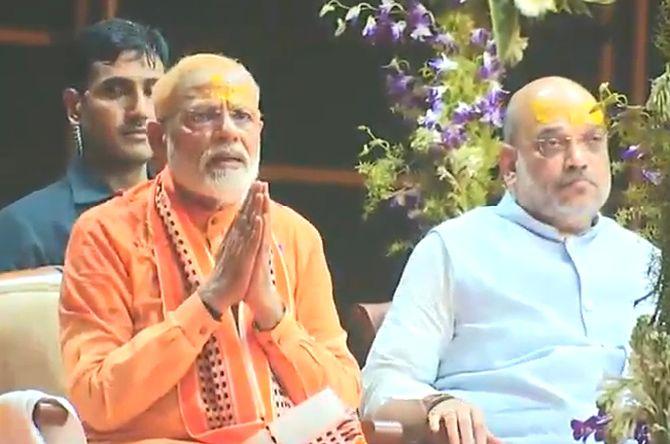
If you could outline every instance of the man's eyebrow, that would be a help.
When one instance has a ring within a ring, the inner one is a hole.
[[[124,82],[129,83],[133,80],[129,78],[124,76],[112,76],[104,79],[99,83],[119,83]]]
[[[550,126],[542,129],[538,132],[538,136],[551,135],[557,134],[559,133],[563,133],[563,128],[559,126]]]

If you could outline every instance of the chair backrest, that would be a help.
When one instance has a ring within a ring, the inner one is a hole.
[[[52,395],[65,395],[64,373],[61,359],[59,343],[58,302],[61,277],[61,273],[57,267],[46,267],[39,269],[0,274],[0,393],[25,389],[34,389],[43,391]]]
[[[376,334],[383,321],[392,302],[385,302],[383,303],[356,303],[352,305],[349,315],[348,329],[349,337],[349,347],[354,356],[361,367],[364,365],[366,358]]]

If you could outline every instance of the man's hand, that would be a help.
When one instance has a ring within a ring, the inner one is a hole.
[[[444,432],[440,431],[442,423],[446,432],[447,440],[441,440],[438,442],[446,442],[449,444],[503,444],[498,438],[494,437],[485,425],[483,413],[476,407],[470,405],[456,398],[452,398],[441,402],[430,409],[428,413],[428,421],[430,429],[434,436],[444,436]]]
[[[272,226],[270,216],[270,199],[267,184],[264,184],[262,209],[263,229],[261,244],[256,257],[253,271],[246,296],[245,301],[253,313],[255,323],[260,330],[270,330],[279,323],[284,312],[283,302],[272,281],[272,276],[270,266],[272,246]]]
[[[256,181],[251,187],[243,204],[220,246],[215,258],[215,266],[207,281],[202,284],[199,291],[200,296],[205,304],[221,313],[242,299],[247,292],[263,235],[263,217],[264,193],[268,185]]]

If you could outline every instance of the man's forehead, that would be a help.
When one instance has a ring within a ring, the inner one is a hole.
[[[565,124],[575,126],[600,126],[604,125],[604,114],[602,109],[593,97],[583,92],[567,88],[563,89],[559,89],[547,88],[549,89],[539,90],[530,100],[530,116],[536,124],[543,126],[562,122]]]
[[[227,69],[210,69],[204,68],[185,73],[182,77],[180,83],[182,88],[186,89],[213,86],[217,86],[225,84],[232,85],[244,85],[245,83],[254,84],[253,80],[249,73],[241,67],[236,67]]]
[[[151,79],[158,79],[164,72],[164,67],[160,59],[157,57],[150,59],[146,55],[133,51],[125,51],[120,54],[115,61],[111,62],[99,61],[92,62],[90,73],[90,77],[91,81],[102,81],[107,78],[112,77],[123,77],[136,80]]]
[[[204,99],[214,99],[242,104],[247,106],[258,107],[259,93],[257,85],[249,73],[241,66],[228,69],[202,69],[193,71],[183,75],[179,82],[178,88],[181,98],[185,100]]]

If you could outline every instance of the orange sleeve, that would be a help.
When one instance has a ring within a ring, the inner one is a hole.
[[[141,294],[132,295],[127,267],[117,251],[132,252],[121,247],[114,249],[110,234],[97,221],[83,222],[74,225],[66,256],[59,311],[61,328],[60,343],[67,379],[68,392],[83,420],[98,431],[110,431],[120,427],[141,413],[176,386],[218,324],[209,314],[197,294],[192,295],[162,321],[138,332],[134,331],[130,309],[133,298],[139,298]],[[158,288],[146,288],[145,292],[157,292]]]
[[[356,362],[346,346],[346,334],[340,325],[332,294],[332,284],[325,258],[321,238],[313,226],[309,225],[309,235],[304,245],[298,245],[298,267],[296,271],[295,317],[285,314],[281,321],[272,330],[255,332],[257,337],[266,354],[274,372],[293,401],[299,402],[329,386],[349,407],[358,408],[361,392],[360,371]]]

